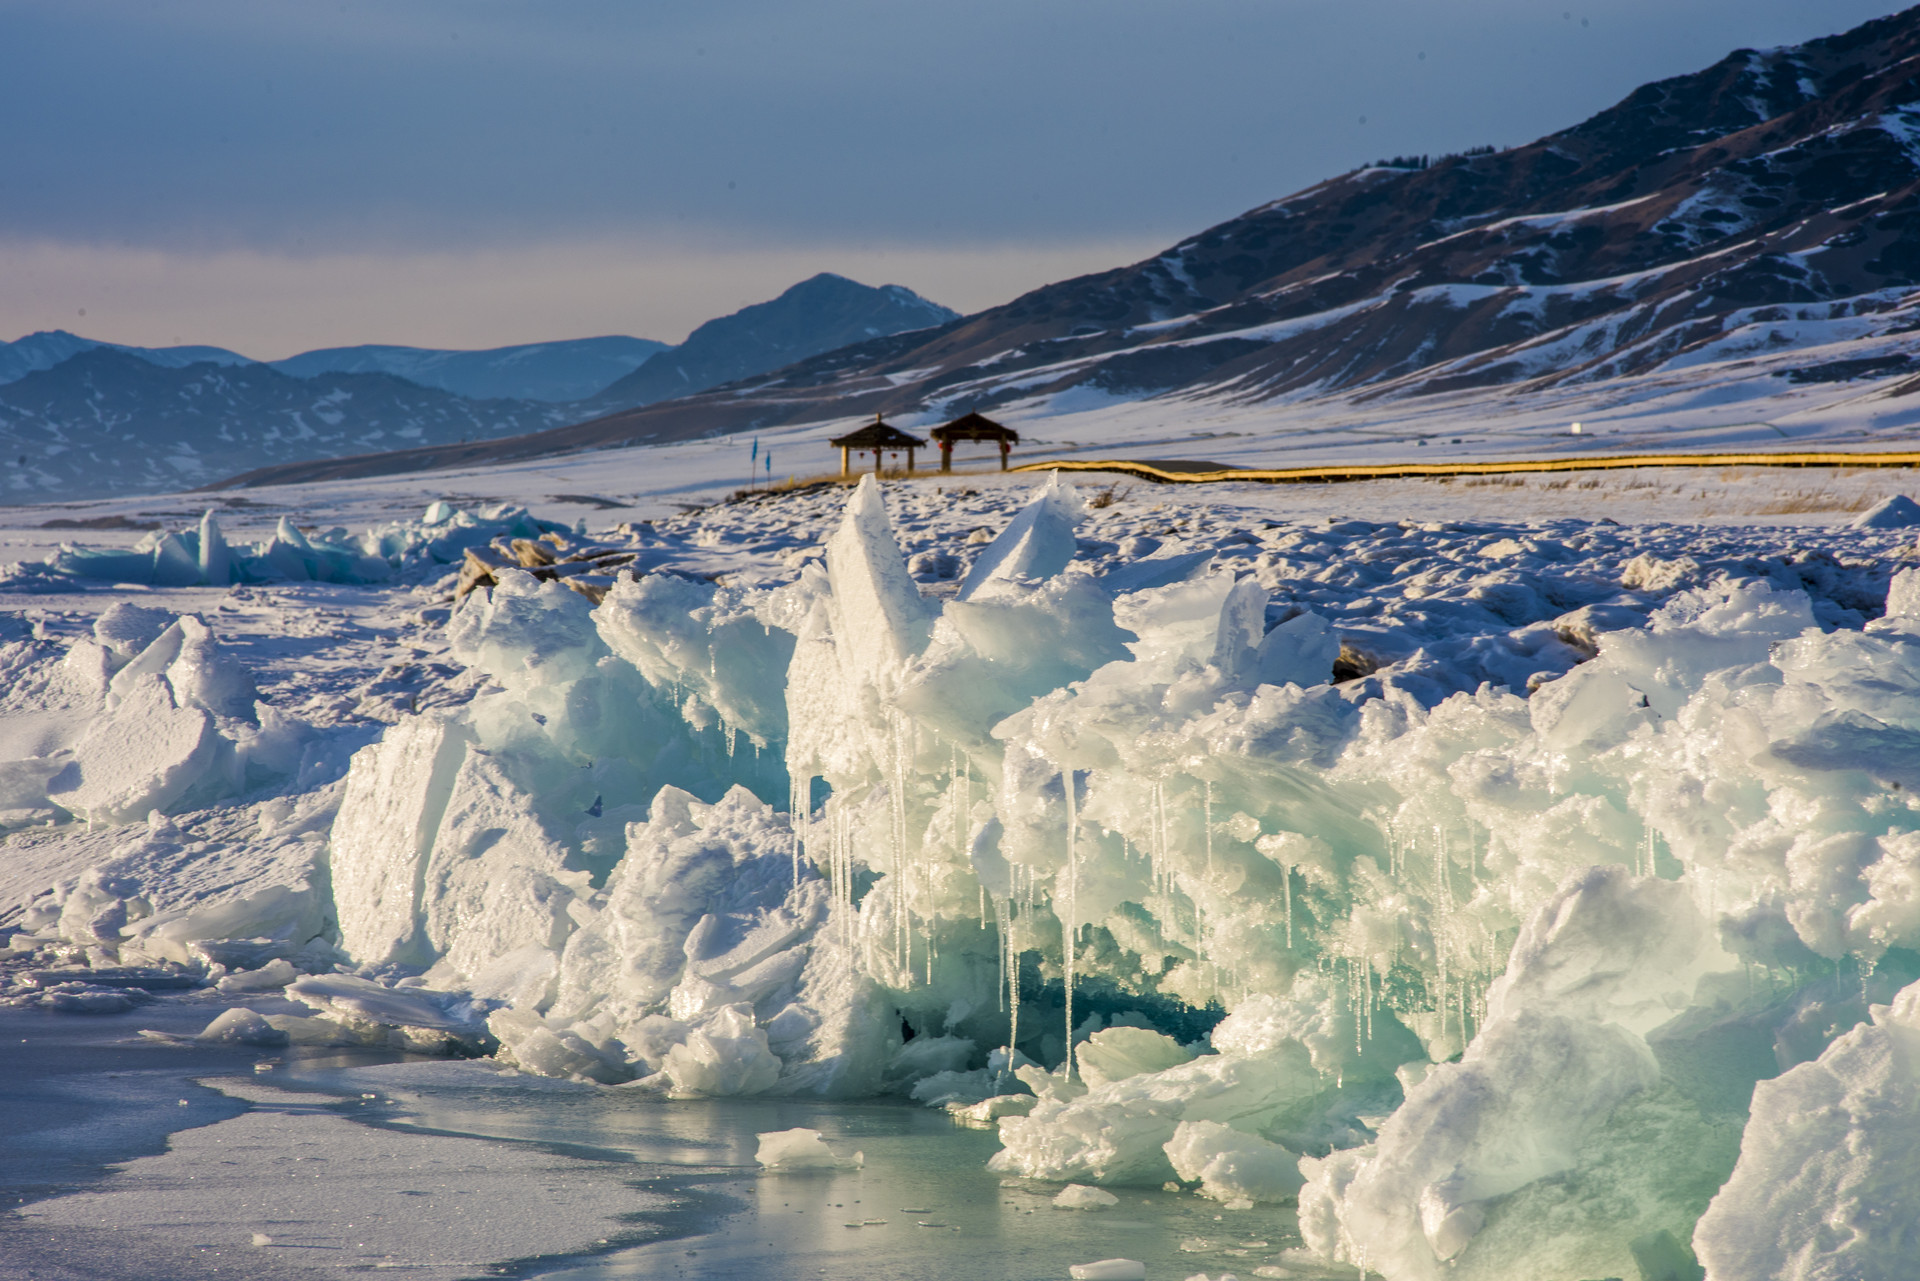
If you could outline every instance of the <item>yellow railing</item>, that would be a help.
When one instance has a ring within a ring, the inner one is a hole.
[[[1178,484],[1234,481],[1256,483],[1333,483],[1368,480],[1665,467],[1854,467],[1887,468],[1920,466],[1920,452],[1849,452],[1827,451],[1690,454],[1594,455],[1534,459],[1458,462],[1335,465],[1276,469],[1224,469],[1212,471],[1168,471],[1149,462],[1126,460],[1063,460],[1027,462],[1011,468],[1015,471],[1047,470],[1113,472],[1157,482]]]

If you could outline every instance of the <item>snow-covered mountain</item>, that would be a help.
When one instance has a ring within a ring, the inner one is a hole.
[[[385,373],[475,399],[506,398],[562,403],[586,399],[637,369],[653,355],[670,349],[668,344],[648,339],[614,335],[599,337],[511,346],[484,350],[441,350],[389,345],[369,345],[313,350],[271,363],[277,370],[302,379],[324,373]]]
[[[112,348],[96,347],[0,388],[0,502],[190,488],[241,470],[280,462],[511,435],[565,422],[566,412],[554,406],[511,400],[473,400],[381,373],[325,374],[301,380],[255,362],[228,366],[207,362],[172,369]]]
[[[425,466],[442,465],[438,450],[476,446],[576,422],[730,379],[763,373],[826,348],[953,319],[956,314],[898,285],[871,287],[821,274],[766,302],[704,324],[678,347],[620,335],[468,352],[371,345],[315,351],[263,365],[219,348],[128,349],[64,333],[35,334],[0,349],[0,502],[77,498],[189,487],[265,467],[296,465],[330,469],[340,458],[398,449],[427,450]]]
[[[966,319],[827,352],[774,373],[544,434],[460,451],[459,464],[849,419],[881,410],[913,425],[981,408],[1017,424],[1077,414],[1071,434],[1083,441],[1127,417],[1141,438],[1188,436],[1195,418],[1231,419],[1234,433],[1270,436],[1269,465],[1316,441],[1317,423],[1378,420],[1396,442],[1428,410],[1495,420],[1517,405],[1548,419],[1641,398],[1699,405],[1764,364],[1759,389],[1829,385],[1836,399],[1871,400],[1905,433],[1920,296],[1920,8],[1798,46],[1734,52],[1704,71],[1644,86],[1589,120],[1519,148],[1365,166],[1212,227],[1141,263],[1048,286]],[[369,474],[421,465],[405,455],[363,463]]]
[[[924,330],[957,319],[959,314],[898,285],[871,287],[831,273],[821,273],[786,290],[781,296],[700,325],[683,344],[659,355],[592,398],[591,404],[604,412],[660,402],[774,370],[821,353],[899,333]]]
[[[228,366],[250,363],[247,357],[223,348],[201,345],[149,348],[102,342],[61,330],[35,332],[12,342],[0,342],[0,385],[14,382],[34,372],[50,369],[82,352],[105,348],[136,356],[148,363],[166,368],[179,368],[200,362]]]
[[[869,286],[824,272],[786,290],[776,298],[703,323],[677,346],[646,339],[612,336],[468,351],[373,345],[314,350],[270,363],[281,372],[303,378],[326,372],[382,372],[472,398],[508,398],[566,404],[574,422],[702,391],[723,383],[762,374],[829,350],[904,331],[944,324],[959,314],[898,285]]]

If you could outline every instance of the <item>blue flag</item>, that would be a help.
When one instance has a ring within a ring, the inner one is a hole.
[[[750,460],[757,460],[759,453],[759,443],[757,437],[753,440]]]

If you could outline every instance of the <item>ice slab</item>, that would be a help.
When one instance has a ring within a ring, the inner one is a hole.
[[[1920,983],[1903,989],[1889,1005],[1874,1006],[1871,1020],[1835,1040],[1814,1062],[1803,1063],[1756,1087],[1737,1165],[1695,1228],[1692,1243],[1710,1278],[1777,1278],[1781,1281],[1838,1281],[1843,1277],[1896,1276],[1911,1266],[1920,1216]]]
[[[1179,1179],[1200,1184],[1203,1195],[1218,1201],[1282,1202],[1292,1200],[1306,1181],[1299,1168],[1300,1153],[1219,1122],[1207,1121],[1183,1121],[1164,1148]]]
[[[266,1018],[254,1011],[243,1007],[237,1007],[225,1011],[212,1020],[197,1036],[197,1040],[266,1047],[284,1046],[290,1042],[287,1032],[271,1025]]]
[[[1063,571],[1076,553],[1075,527],[1084,507],[1070,485],[1061,482],[1056,472],[998,536],[980,553],[960,586],[959,599],[967,600],[988,588],[989,584],[1010,579],[1047,579]]]
[[[1089,1263],[1071,1265],[1070,1274],[1074,1281],[1145,1281],[1146,1273],[1145,1265],[1138,1261],[1116,1257]]]
[[[1100,1210],[1119,1204],[1119,1198],[1103,1189],[1070,1182],[1052,1201],[1054,1208],[1066,1210]]]
[[[211,717],[200,707],[177,705],[172,690],[156,675],[123,685],[119,705],[97,719],[75,746],[73,762],[49,781],[48,796],[58,805],[81,818],[126,823],[168,806],[194,785],[213,762],[218,740]]]
[[[350,956],[374,965],[418,957],[424,905],[418,900],[426,861],[453,788],[454,778],[465,758],[468,736],[459,724],[447,717],[420,717],[389,728],[379,743],[361,750],[352,759],[338,816],[333,823],[330,842],[334,901],[338,912],[342,947]]]
[[[856,1167],[861,1164],[857,1154],[852,1157],[843,1157],[833,1152],[817,1130],[802,1127],[789,1130],[759,1133],[755,1160],[764,1167],[786,1171],[842,1169]]]

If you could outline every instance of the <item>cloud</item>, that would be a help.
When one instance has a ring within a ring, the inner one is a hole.
[[[717,0],[699,7],[588,0],[563,5],[371,0],[263,4],[256,0],[0,0],[0,115],[9,125],[0,183],[0,234],[287,251],[615,236],[667,226],[782,242],[1097,239],[1194,230],[1383,154],[1525,142],[1610,104],[1647,79],[1694,70],[1736,47],[1819,35],[1890,7],[1885,0],[1598,0],[1590,27],[1534,0],[1344,0],[973,0],[961,5],[898,4],[895,0]]]
[[[474,348],[617,332],[678,342],[697,323],[765,299],[822,270],[874,284],[899,283],[964,313],[984,309],[1044,283],[1132,262],[1164,249],[1167,240],[921,246],[870,242],[777,247],[661,239],[538,244],[470,251],[279,254],[253,250],[188,250],[0,239],[0,335],[11,337],[42,328],[65,328],[97,339],[147,346],[200,343],[224,346],[256,359],[274,359],[317,347],[382,342],[431,347]]]
[[[535,6],[498,0],[0,0],[0,118],[8,122],[0,183],[1,327],[76,326],[80,306],[126,341],[215,341],[272,351],[320,342],[488,343],[609,329],[665,337],[822,269],[906,284],[968,311],[1073,273],[1118,264],[1379,156],[1520,143],[1574,123],[1651,79],[1697,70],[1737,47],[1808,39],[1892,10],[1890,0],[1598,0],[1575,7],[1520,0],[974,0],[951,6],[880,0],[712,0],[699,6],[593,0]]]

